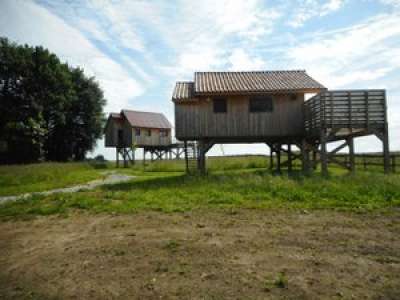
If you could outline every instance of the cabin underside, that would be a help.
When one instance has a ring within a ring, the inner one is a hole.
[[[210,136],[193,138],[189,139],[196,142],[197,147],[196,151],[184,151],[190,156],[186,157],[187,171],[191,171],[189,161],[196,161],[197,169],[201,172],[206,172],[206,154],[211,147],[216,144],[249,143],[264,143],[270,147],[270,159],[273,163],[273,154],[276,158],[276,170],[281,172],[281,168],[287,168],[290,172],[294,160],[300,160],[303,172],[308,173],[320,166],[323,175],[328,175],[328,163],[335,163],[353,172],[355,171],[355,160],[354,139],[363,136],[374,135],[382,141],[383,149],[383,163],[385,172],[390,172],[390,166],[386,95],[385,90],[348,90],[344,91],[324,91],[303,103],[303,127],[300,134],[293,135],[245,136],[226,137],[220,136]],[[349,156],[349,162],[343,163],[335,158],[335,154],[347,148]],[[328,143],[339,142],[335,148],[328,150]],[[281,162],[282,153],[286,158],[285,162]],[[185,142],[190,141],[185,138]]]

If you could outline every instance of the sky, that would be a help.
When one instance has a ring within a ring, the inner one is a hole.
[[[390,143],[391,150],[400,150],[400,0],[295,0],[291,1],[227,0],[120,0],[83,0],[0,0],[0,35],[19,43],[44,46],[71,65],[82,67],[88,76],[95,76],[107,98],[106,113],[128,109],[161,112],[174,124],[173,104],[170,99],[175,82],[179,80],[193,80],[194,71],[232,71],[302,69],[330,89],[387,88]],[[268,153],[265,144],[214,146],[209,153],[215,155],[225,154]],[[356,138],[356,152],[381,151],[381,144],[376,137]],[[100,141],[92,155],[101,154],[112,160],[116,150],[103,147],[104,141]]]

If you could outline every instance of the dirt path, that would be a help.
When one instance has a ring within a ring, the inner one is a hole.
[[[114,172],[105,173],[106,177],[104,179],[100,179],[91,181],[86,183],[64,188],[53,189],[51,190],[40,192],[27,193],[19,195],[11,196],[6,196],[0,197],[0,204],[21,199],[25,199],[30,197],[33,195],[48,195],[58,193],[70,193],[77,192],[81,190],[90,190],[102,185],[113,184],[119,183],[131,180],[135,176],[131,176],[113,173]]]
[[[42,217],[29,221],[14,221],[0,222],[0,299],[397,299],[400,292],[400,212],[385,214],[354,214],[329,211],[293,212],[249,210],[239,210],[232,212],[201,211],[188,213],[173,213],[169,214],[152,212],[120,216],[76,214],[67,218],[55,217]]]

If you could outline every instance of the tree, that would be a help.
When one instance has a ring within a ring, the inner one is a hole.
[[[8,163],[27,162],[42,160],[49,160],[64,161],[72,159],[78,160],[83,159],[88,151],[92,150],[96,143],[96,139],[100,138],[104,121],[103,108],[105,104],[103,93],[95,79],[86,77],[82,69],[69,67],[66,63],[61,63],[57,56],[42,47],[21,46],[10,42],[4,38],[0,38],[0,113],[2,117],[0,121],[0,161]]]

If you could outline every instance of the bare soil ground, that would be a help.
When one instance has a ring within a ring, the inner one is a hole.
[[[0,299],[236,299],[400,299],[400,212],[360,214],[328,211],[295,212],[281,211],[238,210],[234,211],[200,211],[170,214],[150,212],[127,215],[89,215],[78,213],[68,217],[42,217],[27,221],[0,221]]]

